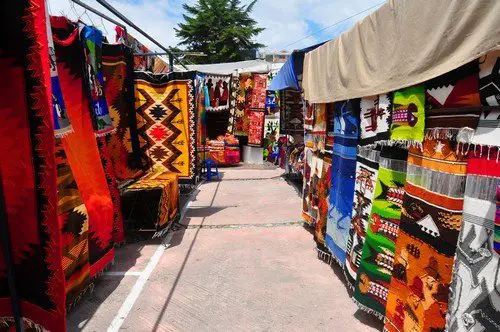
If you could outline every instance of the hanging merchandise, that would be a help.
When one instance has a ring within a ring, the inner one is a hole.
[[[500,180],[500,164],[497,157],[500,152],[498,147],[485,147],[472,149],[469,153],[467,168],[467,178],[465,191],[462,226],[460,233],[453,272],[453,280],[450,287],[450,302],[448,308],[447,323],[446,330],[451,332],[460,331],[500,331],[500,294],[498,290],[500,283],[500,260],[498,248],[498,235]]]
[[[414,147],[410,148],[408,159],[408,171],[405,188],[399,233],[394,256],[390,260],[390,265],[386,267],[392,274],[387,301],[385,330],[390,331],[412,330],[416,329],[427,331],[444,329],[447,309],[452,269],[462,218],[463,200],[467,167],[466,156],[457,149],[458,143],[446,140],[424,140],[423,151]]]
[[[193,79],[193,73],[177,73],[174,77],[166,75],[156,75],[144,72],[135,72],[135,79],[136,111],[139,121],[143,123],[139,135],[147,142],[148,146],[146,154],[154,172],[172,172],[178,174],[180,181],[194,182],[196,175],[196,142]]]
[[[360,105],[361,110],[360,119],[360,135],[359,146],[369,146],[379,144],[384,144],[388,142],[390,137],[390,130],[392,119],[392,94],[384,94],[376,96],[362,98]]]
[[[222,111],[229,110],[230,106],[230,102],[229,101],[231,93],[230,87],[231,85],[231,75],[220,75],[204,74],[204,80],[203,84],[208,91],[208,99],[205,99],[206,106],[205,108],[207,112]]]
[[[359,112],[360,99],[335,103],[334,108],[334,140],[332,160],[332,169],[331,186],[329,200],[329,206],[327,230],[325,241],[335,260],[342,266],[345,264],[346,258],[347,243],[351,221],[355,182],[356,158],[356,151],[359,127]]]
[[[205,101],[209,98],[208,95],[208,90],[205,95],[205,90],[206,86],[204,85],[205,75],[204,73],[197,73],[195,80],[195,94],[196,124],[196,138],[197,160],[197,166],[200,170],[202,165],[206,158],[207,133],[207,129],[206,122],[207,118]]]
[[[392,122],[390,140],[403,146],[407,147],[414,144],[420,146],[424,138],[425,116],[425,89],[423,85],[404,89],[393,93],[393,99]]]
[[[500,75],[498,74],[500,70],[500,49],[498,50],[489,52],[484,56],[479,59],[480,67],[480,73],[479,71],[480,81],[479,83],[480,87],[480,93],[481,101],[483,106],[500,106]]]
[[[241,136],[248,136],[248,128],[249,124],[248,115],[249,106],[251,99],[254,86],[253,75],[250,73],[246,73],[239,76],[239,92],[238,96],[236,100],[236,109],[234,115],[234,120],[233,131],[234,135]]]
[[[62,257],[62,242],[57,210],[57,186],[55,152],[55,132],[51,99],[51,73],[44,1],[40,0],[22,1],[0,1],[0,27],[4,32],[0,42],[0,71],[2,75],[0,87],[4,97],[0,98],[0,110],[4,118],[0,127],[0,162],[2,197],[5,207],[1,222],[10,229],[0,237],[0,329],[15,331],[15,315],[26,330],[66,331],[65,287]],[[15,286],[8,281],[8,271],[13,274]],[[20,304],[20,312],[13,308],[12,303]],[[8,251],[4,251],[4,246],[9,246]]]
[[[83,56],[78,38],[78,27],[64,17],[51,17],[51,21],[60,82],[69,117],[75,131],[62,138],[63,146],[70,166],[88,212],[89,216],[89,246],[90,276],[94,277],[101,272],[114,260],[114,250],[112,237],[114,222],[113,204],[106,177],[103,168],[92,123],[91,109],[88,98],[88,94],[83,91],[83,77],[84,73]]]
[[[264,122],[265,122],[265,112],[262,110],[251,110],[248,112],[249,122],[248,145],[252,146],[261,147],[263,146]]]
[[[360,308],[382,320],[384,317],[388,291],[392,270],[392,259],[399,230],[399,224],[404,193],[404,189],[406,178],[408,151],[398,147],[384,146],[380,154],[379,167],[372,208],[370,215],[364,244],[356,280],[353,298]]]
[[[489,146],[493,143],[498,144],[498,139],[500,136],[500,108],[493,108],[493,109],[485,111],[481,114],[477,128],[472,139],[472,143],[480,146]]]
[[[321,172],[317,174],[318,178],[312,181],[316,181],[317,193],[317,221],[316,219],[314,238],[317,243],[323,246],[325,245],[325,239],[328,216],[328,211],[329,197],[332,178],[331,169],[332,160],[330,155],[322,155],[320,161],[319,165],[321,168]]]
[[[106,136],[106,142],[111,158],[117,182],[122,183],[125,181],[137,179],[144,174],[144,171],[147,167],[147,160],[143,158],[146,154],[141,154],[141,147],[144,149],[145,142],[139,142],[137,124],[134,103],[133,68],[133,57],[131,49],[121,44],[110,44],[102,43],[102,69],[105,80],[104,88],[113,125],[116,129],[116,132]]]
[[[238,97],[240,93],[240,80],[238,76],[239,75],[232,75],[230,93],[231,91],[230,98],[230,113],[228,123],[227,133],[232,134],[234,133],[234,125],[238,102]]]
[[[304,124],[303,103],[302,98],[300,92],[292,89],[282,90],[282,95],[280,115],[280,133],[292,135],[304,131]]]
[[[250,103],[249,107],[252,109],[260,109],[264,110],[266,106],[266,102],[267,80],[267,74],[253,74],[253,87],[251,95]]]
[[[357,156],[355,179],[355,190],[352,216],[346,252],[346,262],[344,269],[347,281],[350,288],[354,288],[354,285],[361,260],[362,251],[365,240],[374,197],[379,165],[380,151],[367,148],[359,148]]]
[[[275,91],[267,90],[266,93],[266,101],[265,105],[266,109],[266,115],[271,115],[276,113],[279,112],[279,102],[278,93]]]
[[[311,106],[313,115],[313,124],[311,133],[311,137],[314,151],[326,151],[326,141],[327,119],[327,104],[315,104]]]
[[[303,181],[302,212],[302,216],[307,223],[312,226],[315,225],[317,218],[317,207],[316,189],[317,181],[314,177],[317,171],[317,167],[318,159],[314,154],[312,148],[306,146],[304,150],[304,174]]]

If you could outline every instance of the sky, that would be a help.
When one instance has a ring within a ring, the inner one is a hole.
[[[251,15],[264,30],[255,40],[267,46],[262,51],[270,53],[285,50],[291,51],[332,39],[353,26],[355,22],[377,9],[374,8],[355,17],[332,27],[329,26],[384,1],[382,0],[259,0],[256,5]],[[180,40],[175,36],[174,26],[183,21],[183,12],[182,3],[194,4],[198,0],[106,0],[137,25],[165,46],[176,46]],[[49,5],[49,11],[51,15],[64,15],[74,19],[79,18],[86,23],[100,28],[110,41],[114,41],[114,25],[85,10],[77,5],[72,5],[71,0],[47,0]],[[137,32],[130,29],[129,33],[154,51],[160,50]],[[82,0],[102,12],[112,16],[109,12],[94,0]],[[243,5],[251,0],[242,0]],[[315,33],[326,27],[330,27],[323,31]]]

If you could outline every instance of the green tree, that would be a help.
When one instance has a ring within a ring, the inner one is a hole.
[[[265,29],[257,27],[257,22],[249,16],[258,0],[253,0],[249,5],[242,5],[240,0],[198,0],[198,4],[192,5],[184,4],[183,8],[188,13],[183,15],[185,22],[179,24],[175,30],[177,36],[181,39],[180,46],[186,47],[187,51],[204,52],[208,57],[189,57],[189,60],[198,63],[214,63],[238,61],[252,59],[252,51],[265,46],[252,40]]]

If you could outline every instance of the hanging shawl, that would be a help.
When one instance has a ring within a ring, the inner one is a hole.
[[[481,101],[483,106],[500,106],[500,49],[491,52],[480,58],[480,74],[479,72],[480,80],[480,93]]]
[[[453,270],[453,281],[450,287],[451,294],[447,318],[446,330],[451,332],[460,331],[478,332],[483,331],[500,331],[500,295],[499,290],[500,257],[498,251],[494,251],[495,239],[494,231],[495,221],[498,221],[498,197],[500,178],[500,164],[496,158],[499,152],[497,147],[491,149],[492,155],[488,158],[488,147],[478,148],[470,152],[467,168],[467,179],[464,202],[463,223],[458,241],[458,247]]]
[[[391,275],[392,259],[399,228],[406,176],[408,151],[403,148],[386,146],[381,149],[379,167],[375,189],[373,203],[358,271],[353,298],[361,309],[376,316],[379,320],[384,318],[387,296]]]
[[[103,136],[114,131],[113,124],[110,117],[104,89],[104,78],[102,70],[102,31],[90,26],[85,26],[81,32],[81,39],[83,44],[83,48],[85,56],[85,79],[91,104],[93,125],[96,137]]]
[[[425,140],[423,144],[423,152],[413,146],[410,150],[408,161],[408,168],[399,234],[397,240],[395,254],[391,257],[390,264],[387,269],[393,272],[387,300],[385,331],[410,331],[414,330],[431,331],[444,331],[453,262],[455,255],[457,241],[462,221],[463,199],[467,165],[465,156],[455,146],[459,143],[443,140]]]
[[[379,166],[380,151],[364,148],[359,148],[356,166],[355,188],[352,217],[346,251],[347,255],[346,263],[344,269],[348,285],[353,289],[361,260],[361,256],[368,226],[370,212],[371,212]]]
[[[234,126],[235,116],[237,109],[237,100],[240,93],[240,81],[237,75],[233,75],[231,79],[231,85],[230,92],[231,90],[230,105],[230,114],[229,118],[228,123],[227,133],[232,134],[234,133]]]
[[[347,243],[351,221],[354,192],[355,182],[356,158],[356,149],[358,137],[359,123],[359,99],[348,101],[335,103],[334,116],[334,142],[332,160],[331,181],[332,179],[329,200],[329,208],[327,230],[325,241],[335,260],[342,266],[345,264],[346,258]]]
[[[438,77],[426,83],[426,138],[433,139],[451,139],[463,143],[470,143],[475,130],[477,126],[480,113],[479,78],[478,74],[479,70],[479,65],[478,61],[474,61],[448,73]]]
[[[362,98],[360,105],[361,110],[360,119],[360,136],[359,145],[364,146],[368,146],[381,143],[383,144],[389,141],[391,124],[392,98],[391,94],[385,94],[383,95]]]
[[[407,147],[411,145],[416,145],[420,146],[424,138],[425,116],[425,89],[423,85],[408,88],[395,92],[394,93],[391,132],[390,140],[395,143]]]
[[[4,116],[0,130],[0,183],[5,211],[0,222],[10,230],[0,238],[9,237],[9,243],[0,244],[0,330],[5,331],[14,331],[14,314],[11,303],[11,293],[6,274],[9,269],[14,275],[17,298],[13,299],[19,302],[25,330],[47,330],[61,332],[66,330],[65,291],[60,230],[57,213],[57,189],[54,128],[52,118],[50,65],[44,0],[29,0],[25,1],[0,1],[0,28],[4,32],[0,41],[0,90],[2,94],[0,101],[0,112]],[[3,250],[3,245],[9,246],[12,266],[6,266],[6,254]]]
[[[66,136],[62,139],[68,162],[70,166],[88,212],[89,216],[89,246],[90,276],[94,277],[105,269],[114,260],[114,244],[112,238],[114,218],[112,200],[102,163],[92,125],[88,96],[83,90],[83,81],[84,69],[82,63],[83,56],[78,38],[78,28],[63,17],[51,17],[51,21],[59,75],[63,96],[66,103],[68,114],[72,121],[74,132]]]

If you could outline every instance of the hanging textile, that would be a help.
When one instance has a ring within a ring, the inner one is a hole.
[[[326,141],[327,119],[327,104],[313,104],[312,107],[313,119],[313,124],[311,134],[314,151],[326,151]]]
[[[500,185],[497,185],[496,207],[496,213],[494,231],[494,249],[496,253],[500,255]]]
[[[302,132],[304,129],[304,124],[303,103],[300,91],[289,89],[282,91],[282,95],[280,117],[280,132],[291,135]]]
[[[230,92],[231,80],[231,75],[219,75],[205,74],[203,85],[207,88],[209,97],[205,102],[207,102],[206,112],[223,111],[228,110],[230,106],[230,102],[229,102],[231,91]]]
[[[270,115],[279,112],[279,103],[278,92],[269,90],[267,90],[266,93],[266,104],[265,102],[266,110],[266,115]]]
[[[246,73],[239,76],[239,92],[236,103],[236,108],[234,116],[234,122],[233,129],[234,135],[241,136],[248,136],[248,131],[249,122],[248,115],[249,106],[252,96],[252,91],[254,87],[253,75],[250,73]]]
[[[315,231],[314,238],[316,242],[322,246],[325,245],[325,239],[328,216],[328,208],[329,196],[331,184],[331,166],[332,160],[330,155],[322,155],[320,160],[321,160],[319,167],[321,167],[321,173],[317,174],[318,178],[313,180],[317,182],[317,220],[315,226]]]
[[[304,115],[304,129],[307,133],[313,130],[314,119],[313,110],[313,105],[316,105],[314,104],[310,104],[306,101],[305,101],[302,106],[302,111]]]
[[[230,98],[230,114],[228,122],[228,126],[227,133],[232,134],[234,133],[234,126],[236,111],[237,111],[238,97],[240,93],[240,80],[238,76],[236,75],[232,75],[230,93],[231,91]]]
[[[316,156],[311,148],[307,147],[304,150],[304,175],[303,186],[302,209],[302,216],[308,225],[315,225],[318,215],[317,200],[318,202],[317,193],[317,189],[316,189],[319,177],[318,175],[322,170],[322,160]]]
[[[392,119],[390,140],[397,143],[400,143],[404,146],[408,146],[413,144],[420,145],[424,138],[425,116],[425,89],[423,85],[406,88],[396,92],[394,92],[393,99]]]
[[[332,159],[331,182],[331,186],[329,200],[329,208],[327,230],[325,241],[334,258],[339,264],[343,266],[346,260],[346,252],[352,213],[355,182],[356,158],[356,151],[359,127],[359,111],[360,101],[359,99],[349,101],[334,103],[334,142]]]
[[[175,77],[164,75],[155,75],[144,72],[135,72],[136,113],[144,123],[144,130],[139,133],[148,144],[147,156],[152,164],[153,171],[163,172],[168,171],[178,174],[180,180],[191,182],[195,180],[196,148],[196,137],[193,82],[193,73],[180,73]]]
[[[141,155],[134,104],[133,69],[133,55],[128,47],[121,44],[110,44],[102,43],[102,70],[105,80],[104,89],[109,108],[109,112],[113,125],[116,129],[116,132],[106,136],[106,142],[111,158],[117,182],[121,183],[128,180],[136,179],[143,175],[147,162]]]
[[[10,232],[1,237],[10,237],[11,266],[7,267],[5,253],[0,245],[0,329],[14,331],[15,325],[11,303],[11,294],[7,279],[7,269],[12,269],[16,285],[17,297],[20,307],[25,330],[66,331],[65,292],[64,274],[61,258],[61,238],[57,213],[57,193],[54,128],[52,117],[50,64],[44,0],[28,0],[24,1],[0,1],[0,28],[5,32],[0,40],[0,90],[5,97],[0,98],[0,112],[4,116],[0,130],[0,158],[1,184],[6,213],[0,222],[6,222]]]
[[[51,21],[60,82],[69,117],[75,131],[62,139],[68,161],[88,212],[89,216],[89,246],[90,276],[93,277],[102,271],[114,260],[114,244],[112,238],[114,218],[112,201],[93,129],[91,110],[87,94],[83,89],[83,77],[84,73],[83,56],[78,38],[78,27],[74,25],[64,17],[51,17]]]
[[[280,134],[280,120],[274,115],[267,115],[265,116],[264,127],[264,138],[269,139],[273,137],[275,138],[279,136]]]
[[[423,144],[423,153],[419,148],[411,147],[408,158],[408,167],[399,233],[394,254],[387,269],[392,272],[387,300],[385,329],[388,331],[417,330],[427,331],[444,330],[453,262],[455,254],[457,241],[462,221],[462,214],[467,165],[465,156],[457,147],[457,143],[445,140],[425,140]]]
[[[481,114],[477,128],[472,139],[472,143],[481,146],[487,146],[499,144],[498,139],[500,136],[500,109],[498,108],[485,111]]]
[[[326,128],[326,133],[325,150],[329,151],[333,151],[335,132],[334,127],[335,129],[335,120],[334,103],[331,103],[326,105],[326,115],[327,119]]]
[[[361,259],[362,252],[368,226],[369,218],[372,208],[372,204],[375,192],[375,188],[378,172],[379,165],[380,151],[364,148],[359,148],[357,158],[355,178],[355,188],[352,217],[350,226],[346,252],[347,256],[344,270],[349,287],[353,288],[355,283]]]
[[[267,84],[267,74],[253,74],[253,88],[251,92],[251,96],[250,103],[249,107],[253,109],[265,109],[266,98]]]
[[[264,122],[265,120],[265,112],[260,110],[249,110],[249,128],[248,141],[248,145],[253,146],[262,147],[263,143]]]
[[[500,191],[500,164],[496,158],[499,152],[498,148],[477,147],[472,152],[470,150],[467,168],[467,179],[464,198],[463,219],[453,271],[453,280],[450,287],[451,294],[447,318],[446,330],[451,332],[460,331],[469,331],[473,332],[486,331],[500,331],[500,300],[499,285],[500,261],[499,252],[494,250],[495,240],[498,230],[493,230],[499,217],[499,207],[498,203]]]
[[[359,145],[364,146],[368,146],[376,144],[388,142],[390,137],[390,130],[392,118],[391,114],[392,110],[392,94],[384,94],[382,95],[362,98],[360,105],[361,110],[360,119],[360,136]]]
[[[204,82],[205,78],[205,74],[201,73],[197,73],[195,79],[195,99],[196,121],[196,134],[197,166],[199,170],[206,158],[207,133],[207,129],[206,122],[207,118],[205,102],[209,97],[205,93],[205,88]]]
[[[399,224],[404,193],[404,188],[406,179],[407,161],[408,154],[407,150],[396,147],[383,147],[380,154],[379,167],[373,201],[364,244],[356,280],[353,298],[360,308],[382,320],[384,316],[392,266],[392,259],[399,230]]]
[[[500,49],[498,50],[489,52],[479,60],[480,64],[480,73],[479,71],[480,81],[479,83],[480,87],[480,93],[481,101],[483,106],[500,106],[500,75],[498,74],[500,70]]]
[[[103,37],[101,31],[91,26],[84,26],[81,32],[81,38],[83,45],[83,50],[85,58],[85,82],[87,86],[92,112],[92,117],[94,129],[96,136],[103,136],[110,133],[114,130],[113,124],[110,117],[104,89],[104,78],[102,70],[102,41]]]

